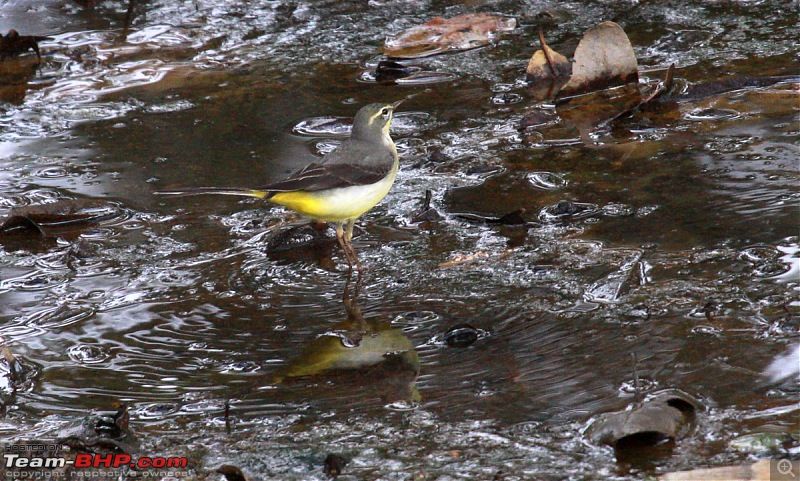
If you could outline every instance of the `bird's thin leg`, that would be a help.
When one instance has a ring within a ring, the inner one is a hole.
[[[357,264],[357,259],[354,261],[353,251],[348,237],[346,232],[344,228],[346,223],[336,223],[336,236],[341,248],[342,248],[344,254],[350,270],[352,271],[354,265]]]
[[[348,264],[348,271],[343,294],[343,301],[346,307],[350,305],[349,285],[351,280],[353,268],[353,264],[348,247],[348,243],[345,238],[345,233],[343,227],[343,223],[336,223],[336,237],[343,251]]]
[[[359,260],[356,252],[352,245],[352,239],[355,219],[349,219],[344,225],[345,230],[344,235],[344,239],[349,248],[350,254],[354,264],[360,273],[362,267]]]
[[[363,279],[363,270],[357,254],[352,244],[352,238],[355,221],[355,219],[349,219],[344,226],[345,228],[344,239],[350,251],[350,255],[354,262],[357,272],[357,279],[354,291],[354,298],[358,297]]]

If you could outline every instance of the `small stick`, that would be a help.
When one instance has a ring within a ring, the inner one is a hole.
[[[548,65],[554,78],[558,77],[553,61],[548,50],[549,48],[545,40],[543,33],[543,30],[540,26],[538,33],[538,35],[542,49]]]

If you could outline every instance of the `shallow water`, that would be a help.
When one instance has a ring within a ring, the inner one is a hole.
[[[190,456],[198,479],[218,479],[212,471],[221,464],[237,465],[256,479],[325,479],[321,464],[330,451],[350,459],[342,479],[640,479],[643,474],[752,461],[763,454],[735,450],[731,441],[745,433],[798,431],[797,386],[760,387],[760,372],[798,336],[798,79],[685,100],[661,115],[637,115],[592,132],[587,144],[566,121],[518,130],[520,119],[536,105],[524,82],[524,67],[535,46],[541,11],[562,19],[546,31],[553,47],[567,46],[601,18],[623,25],[635,47],[644,80],[661,78],[668,65],[676,62],[676,76],[692,85],[751,75],[797,75],[797,12],[789,2],[674,2],[667,6],[622,3],[498,2],[450,6],[434,2],[311,2],[254,1],[239,5],[199,0],[192,3],[157,1],[138,6],[131,28],[123,28],[127,4],[103,1],[93,11],[71,2],[36,2],[36,17],[12,1],[0,7],[0,30],[52,36],[41,44],[44,61],[20,99],[0,103],[0,210],[70,198],[103,198],[118,208],[118,216],[83,230],[46,239],[15,236],[0,244],[0,342],[29,367],[31,381],[5,400],[0,436],[5,442],[56,437],[62,427],[90,411],[107,412],[127,403],[133,428],[147,455]],[[177,186],[255,186],[282,178],[335,146],[347,124],[317,126],[309,119],[350,117],[366,102],[396,100],[411,94],[392,128],[402,164],[397,183],[384,201],[357,223],[355,246],[367,271],[359,304],[364,320],[349,322],[342,300],[347,265],[331,233],[300,227],[275,238],[273,226],[296,219],[291,213],[253,201],[218,197],[163,198],[152,191]],[[670,455],[633,463],[617,462],[612,449],[590,444],[581,433],[593,416],[633,402],[633,352],[647,393],[673,387],[700,399],[706,408],[693,435],[679,441]],[[522,26],[490,47],[422,60],[426,71],[449,74],[447,82],[414,86],[364,82],[385,37],[438,15],[448,15],[482,10],[515,16]],[[372,341],[388,360],[382,366],[327,374],[311,366],[365,351]],[[466,348],[450,348],[442,339],[448,329],[465,321],[479,330],[478,341]],[[497,217],[524,208],[525,226],[476,222],[474,216]],[[441,220],[416,222],[427,189]],[[563,217],[564,199],[582,208],[581,214]],[[231,434],[226,433],[224,403],[230,402]],[[352,331],[366,331],[368,342],[349,339]],[[797,455],[796,444],[775,456]],[[82,255],[66,255],[79,244]]]

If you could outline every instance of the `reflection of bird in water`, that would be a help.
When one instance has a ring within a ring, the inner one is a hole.
[[[402,330],[392,327],[389,322],[372,322],[364,319],[357,305],[347,299],[345,305],[348,315],[347,319],[308,343],[300,356],[292,360],[274,379],[275,383],[284,383],[304,378],[324,376],[329,379],[340,380],[350,386],[353,382],[367,386],[380,393],[381,398],[390,403],[398,402],[413,403],[421,401],[415,385],[420,369],[419,358],[414,346]]]
[[[336,224],[336,235],[351,269],[355,264],[360,274],[360,264],[351,243],[355,221],[384,198],[394,182],[399,168],[399,158],[389,132],[394,110],[402,100],[391,104],[374,103],[362,107],[355,116],[350,138],[320,160],[309,165],[288,178],[258,189],[236,188],[191,188],[164,190],[155,193],[162,195],[184,195],[217,194],[253,197],[266,200],[285,206],[310,218]]]
[[[38,42],[51,39],[51,37],[41,36],[22,36],[17,31],[12,29],[4,36],[0,34],[0,61],[17,56],[32,50],[36,53],[38,61],[41,62],[41,54],[38,46]]]

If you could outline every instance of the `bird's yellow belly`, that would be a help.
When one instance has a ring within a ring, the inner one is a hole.
[[[314,192],[304,191],[284,192],[278,193],[271,197],[270,201],[287,207],[311,218],[329,222],[341,222],[351,219],[355,219],[368,211],[384,198],[392,186],[396,173],[395,169],[391,174],[376,184],[360,186],[353,186]]]

